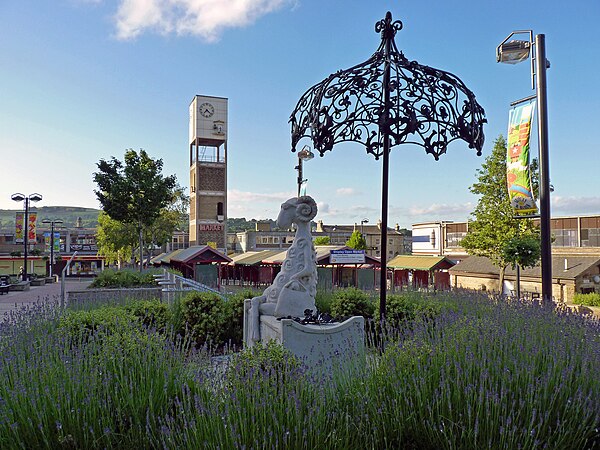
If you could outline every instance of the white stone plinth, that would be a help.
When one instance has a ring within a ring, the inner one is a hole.
[[[260,319],[260,327],[261,341],[266,342],[270,340],[275,340],[305,363],[308,367],[315,368],[322,367],[328,369],[353,360],[364,358],[364,318],[360,316],[355,316],[341,323],[314,325],[315,324],[303,325],[291,319],[278,319],[272,316],[262,315]]]

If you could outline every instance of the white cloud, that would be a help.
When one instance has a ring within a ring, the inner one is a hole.
[[[600,197],[574,197],[576,196],[565,197],[554,195],[551,198],[552,216],[556,215],[555,212],[560,212],[564,214],[597,214],[600,210]]]
[[[192,35],[201,37],[209,43],[218,40],[224,29],[242,27],[252,24],[259,18],[276,10],[287,4],[294,5],[293,0],[144,0],[121,0],[116,15],[117,38],[126,40],[134,38],[147,31],[152,31],[162,34]]]
[[[358,195],[359,193],[356,189],[347,187],[345,188],[339,188],[336,190],[336,194],[339,196],[351,196]]]
[[[281,203],[295,196],[295,193],[291,192],[262,193],[234,190],[228,190],[227,213],[228,217],[236,218],[245,217],[248,219],[275,219],[279,213]]]
[[[444,216],[453,216],[462,215],[466,218],[474,210],[474,206],[470,201],[465,203],[453,204],[435,204],[435,203],[425,207],[418,207],[414,206],[409,208],[408,215],[417,217],[424,216],[437,216],[437,220],[444,220],[448,218]]]

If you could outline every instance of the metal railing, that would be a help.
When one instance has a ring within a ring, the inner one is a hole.
[[[205,292],[209,292],[214,294],[225,300],[228,298],[218,290],[210,287],[194,280],[188,279],[170,272],[164,269],[162,274],[154,276],[158,284],[162,287],[163,299],[166,297],[166,302],[170,304],[183,293],[192,291]]]

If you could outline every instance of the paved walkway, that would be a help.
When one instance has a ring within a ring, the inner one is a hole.
[[[41,286],[34,286],[26,291],[11,291],[7,294],[0,295],[0,320],[4,317],[7,312],[19,309],[24,306],[33,304],[40,301],[60,299],[61,291],[61,284],[60,281],[57,283],[52,283]],[[65,292],[76,291],[86,289],[93,280],[89,278],[67,278],[65,281]]]

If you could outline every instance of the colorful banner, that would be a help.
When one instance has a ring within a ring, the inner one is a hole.
[[[15,242],[18,243],[23,243],[24,241],[24,213],[22,212],[17,212],[15,221],[16,225],[15,236]]]
[[[28,217],[28,239],[29,243],[33,243],[32,244],[36,242],[36,229],[37,217],[37,213],[33,212],[29,212]]]
[[[538,210],[533,196],[530,172],[529,166],[530,162],[530,141],[531,127],[535,105],[535,100],[532,102],[516,106],[509,112],[509,124],[507,148],[507,158],[506,162],[507,170],[507,185],[511,205],[517,215],[536,214]]]
[[[52,243],[51,232],[44,232],[45,247],[45,251],[46,253],[50,253]],[[55,231],[54,236],[54,248],[53,252],[56,253],[60,253],[60,233]]]

